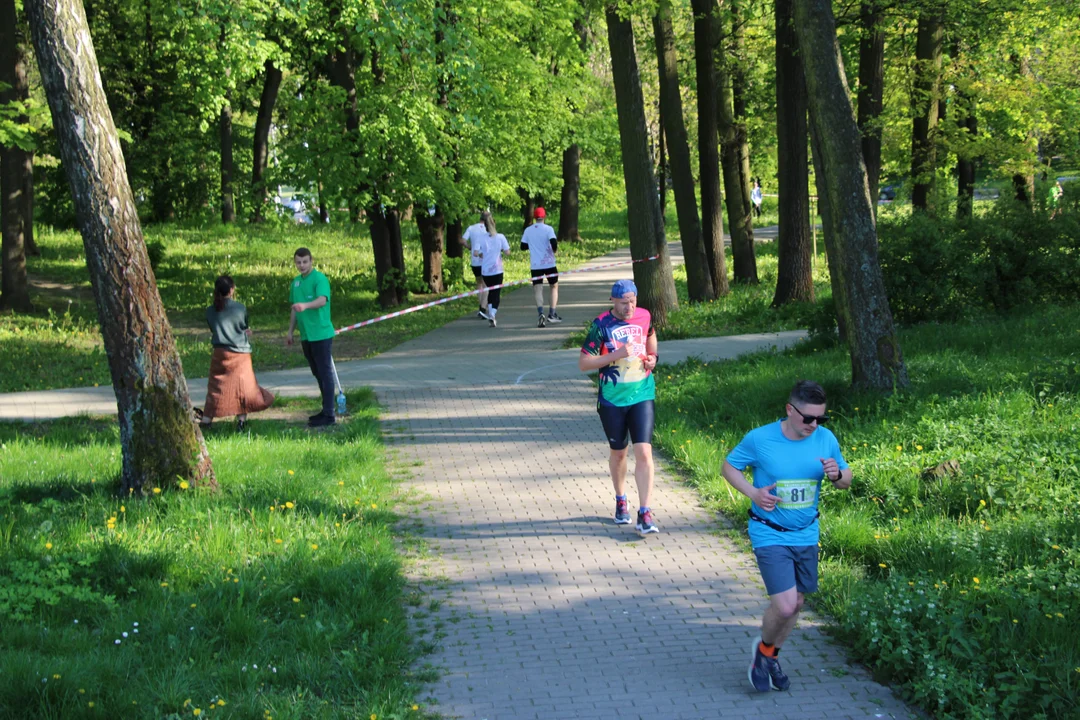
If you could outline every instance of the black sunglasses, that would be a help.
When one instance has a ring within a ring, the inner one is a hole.
[[[816,421],[819,425],[823,425],[829,422],[830,417],[826,415],[818,416],[805,414],[804,412],[792,403],[787,403],[801,416],[804,423],[809,424]]]

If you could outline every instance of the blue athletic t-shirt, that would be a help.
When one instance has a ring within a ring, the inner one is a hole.
[[[795,546],[817,545],[819,541],[819,524],[816,518],[823,475],[821,458],[834,458],[841,470],[848,468],[835,437],[828,429],[818,427],[810,436],[794,442],[783,435],[779,421],[751,430],[725,459],[740,472],[753,467],[753,487],[761,488],[778,483],[771,493],[783,499],[772,512],[766,512],[755,503],[751,505],[754,514],[793,531],[782,532],[755,521],[749,520],[749,535],[754,548],[774,545]]]

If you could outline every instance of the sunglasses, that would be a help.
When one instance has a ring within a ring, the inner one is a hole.
[[[816,421],[818,425],[823,425],[829,422],[830,417],[826,415],[817,416],[813,415],[808,415],[796,406],[790,403],[787,403],[801,416],[802,420],[806,425]]]

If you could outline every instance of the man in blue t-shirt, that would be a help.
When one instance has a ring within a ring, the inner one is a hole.
[[[781,646],[793,630],[806,593],[816,592],[818,586],[819,498],[823,479],[828,479],[836,489],[850,488],[852,475],[834,435],[820,425],[827,422],[825,390],[813,381],[799,381],[792,389],[785,407],[786,418],[750,431],[728,455],[721,472],[730,485],[751,499],[749,535],[770,600],[762,622],[761,635],[755,642],[748,674],[751,683],[757,691],[786,690],[790,684],[777,659]],[[746,479],[744,470],[753,467],[753,484]]]

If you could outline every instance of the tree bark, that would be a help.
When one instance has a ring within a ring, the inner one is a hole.
[[[268,164],[268,143],[274,108],[282,79],[282,72],[270,58],[263,63],[266,70],[255,127],[253,145],[253,169],[252,178],[253,206],[252,223],[261,223],[264,219],[264,212],[267,199],[267,191],[265,177]]]
[[[819,136],[815,124],[809,123],[816,190],[818,199],[817,205],[818,215],[822,220],[822,237],[826,250],[826,255],[830,276],[830,284],[837,323],[839,343],[847,346],[847,319],[852,313],[847,299],[840,262],[842,251],[834,231],[835,223],[829,204],[829,195],[825,178],[826,173],[820,159],[823,153]],[[816,222],[816,218],[811,218],[811,222]]]
[[[653,18],[659,73],[662,153],[666,140],[681,240],[685,261],[689,299],[692,303],[716,298],[699,220],[688,137],[684,121],[670,1],[664,1]],[[666,181],[661,187],[661,198],[666,197]],[[662,218],[664,210],[661,202]]]
[[[880,120],[883,108],[885,33],[883,27],[883,14],[878,0],[864,0],[861,6],[862,35],[860,41],[859,68],[858,123],[862,138],[862,151],[867,170],[870,195],[876,213],[880,179],[882,130]]]
[[[445,241],[447,257],[458,259],[463,257],[463,224],[460,219],[457,219],[447,224],[446,237]]]
[[[28,228],[32,228],[32,214],[28,216],[24,194],[26,190],[27,152],[15,145],[0,147],[0,220],[2,236],[0,249],[0,308],[24,312],[31,310],[26,264],[26,239]],[[0,81],[7,84],[9,88],[0,92],[0,105],[16,101],[25,102],[29,96],[24,53],[24,40],[21,36],[21,27],[17,22],[15,0],[0,0]],[[29,120],[24,114],[16,118],[16,122],[25,123]]]
[[[521,216],[523,221],[522,232],[533,224],[535,209],[538,205],[536,197],[524,188],[518,188],[517,192],[522,201]]]
[[[731,3],[733,48],[731,74],[734,139],[736,154],[736,163],[739,173],[738,198],[741,202],[742,214],[740,221],[733,221],[728,224],[741,226],[738,236],[732,231],[733,275],[738,282],[756,285],[759,281],[756,266],[756,251],[754,243],[753,212],[750,196],[752,185],[748,139],[746,98],[746,82],[745,65],[747,61],[744,32],[744,19],[740,3],[736,0]]]
[[[918,21],[916,44],[915,78],[912,96],[913,123],[912,128],[912,207],[933,213],[931,196],[935,182],[937,157],[936,148],[936,133],[939,117],[940,78],[942,59],[943,25],[940,16],[929,12],[921,15]]]
[[[401,212],[395,207],[385,210],[387,222],[388,238],[390,243],[391,259],[392,266],[394,270],[393,277],[398,304],[406,303],[407,299],[407,270],[404,258],[401,223]]]
[[[668,173],[668,164],[666,144],[666,136],[663,119],[663,114],[661,110],[658,125],[658,153],[657,176],[657,188],[660,206],[661,218],[666,230],[666,220]]]
[[[366,208],[366,212],[372,244],[378,289],[378,299],[381,307],[385,309],[393,307],[399,304],[397,283],[393,277],[394,271],[394,260],[391,246],[390,231],[386,217],[376,196],[375,202]]]
[[[423,281],[431,293],[442,293],[445,289],[442,273],[442,269],[446,224],[444,214],[436,207],[434,214],[429,214],[427,210],[414,208],[414,212],[419,233],[423,255]]]
[[[957,166],[957,219],[972,218],[973,212],[975,173],[976,167],[974,158],[968,156],[968,153],[958,153]],[[978,133],[977,118],[975,114],[975,104],[972,98],[960,91],[958,98],[966,115],[962,124],[973,141]]]
[[[694,19],[695,68],[698,93],[699,171],[701,199],[701,227],[711,280],[716,297],[729,293],[723,235],[717,109],[716,77],[714,55],[717,44],[716,20],[713,15],[713,3],[709,0],[691,0]]]
[[[651,312],[653,325],[661,329],[666,325],[668,312],[677,308],[677,300],[663,224],[661,220],[652,161],[648,151],[648,134],[631,22],[619,17],[617,6],[609,4],[606,9],[608,35],[619,127],[627,200],[630,247],[633,259],[643,261],[635,264],[633,270],[640,305]],[[655,255],[659,257],[651,262],[645,260]]]
[[[779,196],[778,267],[777,284],[772,306],[777,307],[790,302],[814,302],[811,254],[812,242],[809,212],[809,188],[807,142],[807,97],[802,60],[798,53],[798,43],[793,26],[793,0],[775,0],[776,34],[775,50],[777,119],[778,192]]]
[[[220,122],[221,164],[220,168],[221,178],[222,222],[227,224],[235,222],[235,213],[233,179],[233,149],[232,126],[232,113],[229,99],[227,96],[221,110]]]
[[[849,314],[846,324],[852,365],[852,383],[854,387],[885,391],[908,385],[907,371],[896,334],[880,269],[875,221],[870,199],[866,171],[861,152],[860,135],[851,103],[838,42],[831,0],[801,0],[795,3],[795,26],[805,70],[811,123],[817,134],[829,210],[825,221],[832,228],[838,249],[836,264],[843,283]]]
[[[579,202],[580,178],[580,165],[581,151],[580,146],[574,143],[563,152],[562,172],[563,184],[561,194],[559,222],[557,237],[559,242],[567,241],[578,242],[582,240],[579,228],[580,207]]]
[[[122,489],[125,495],[154,486],[172,486],[181,481],[217,487],[211,463],[201,434],[192,419],[192,409],[180,360],[151,269],[115,126],[107,102],[81,1],[77,0],[27,0],[26,5],[34,44],[62,160],[71,188],[118,406],[122,460]]]

